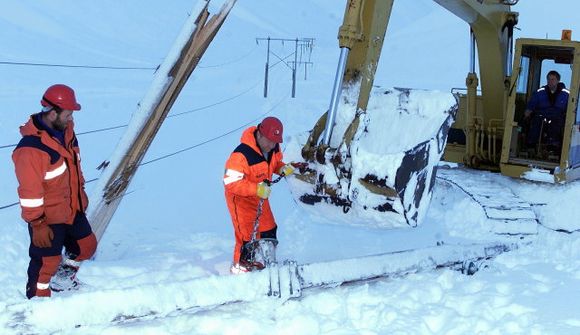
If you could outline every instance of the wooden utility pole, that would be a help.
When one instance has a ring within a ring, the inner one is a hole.
[[[169,54],[157,70],[148,92],[139,105],[138,110],[134,113],[127,131],[118,144],[107,166],[99,179],[93,195],[90,199],[89,221],[96,236],[100,240],[125,193],[145,154],[183,87],[237,0],[229,0],[224,4],[219,13],[209,18],[210,14],[208,10],[209,0],[201,0],[195,7],[192,15],[183,28]]]

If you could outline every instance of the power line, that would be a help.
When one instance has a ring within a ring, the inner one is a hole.
[[[228,102],[237,98],[249,92],[259,85],[259,81],[252,86],[238,94],[220,101],[188,111],[169,115],[168,114],[167,118],[174,117],[199,111],[205,109],[206,109]]]
[[[12,207],[19,204],[19,202],[15,202],[17,203],[14,203],[0,207],[0,210],[6,209],[10,207]]]
[[[123,124],[125,125],[114,126],[103,128],[92,130],[76,133],[76,135],[83,135],[93,133],[101,132],[106,131],[113,130],[126,127],[129,125],[127,124]]]
[[[312,65],[313,63],[309,61],[312,54],[312,49],[314,45],[314,38],[300,38],[291,39],[266,37],[268,38],[256,38],[256,44],[258,44],[262,41],[266,41],[267,47],[266,59],[264,77],[264,97],[267,97],[268,91],[268,85],[269,69],[282,62],[284,64],[292,71],[292,98],[295,98],[297,66],[304,63],[305,69],[305,80],[306,78],[306,71],[307,65]],[[294,51],[282,57],[272,50],[271,45],[271,41],[277,41],[282,43],[282,45],[288,42],[293,42],[294,46]],[[270,65],[270,55],[272,55],[279,60],[275,65]],[[302,58],[305,53],[308,57],[308,61],[303,61]],[[295,61],[287,61],[285,60],[293,55]]]
[[[7,144],[9,145],[4,145],[0,146],[0,149],[12,147],[14,147],[18,144]]]
[[[139,166],[145,165],[165,159],[201,146],[219,139],[231,134],[251,124],[255,124],[259,120],[270,113],[285,101],[289,97],[286,95],[271,108],[267,111],[256,118],[234,129],[222,134],[199,143],[194,145],[177,151],[169,154],[164,155],[154,159],[144,162],[140,163]],[[19,204],[19,201],[11,204],[0,206],[0,210],[15,206]],[[87,184],[97,180],[99,178],[94,178],[84,182]]]
[[[288,96],[285,96],[270,109],[255,119],[240,126],[234,129],[220,135],[204,141],[195,145],[185,148],[169,154],[164,155],[154,159],[141,163],[139,166],[145,165],[154,162],[173,156],[178,154],[209,143],[226,136],[231,134],[251,124],[255,124],[259,120],[263,118],[266,115],[270,113],[280,105]]]
[[[102,69],[125,70],[156,70],[158,67],[129,67],[107,66],[80,65],[64,64],[38,63],[28,62],[16,62],[0,61],[0,65],[28,66],[56,67],[71,68],[79,68],[98,69]]]
[[[199,65],[198,68],[211,68],[220,67],[238,62],[246,58],[251,54],[257,49],[257,45],[256,45],[245,54],[242,56],[238,58],[220,64],[212,65]]]
[[[19,204],[19,202],[14,202],[16,203],[7,204],[9,205],[0,206],[0,210],[7,209],[7,208],[15,206]],[[95,181],[99,178],[94,178],[84,182],[87,184]]]
[[[249,92],[259,85],[259,81],[252,86],[241,92],[235,95],[214,103],[200,107],[187,111],[179,113],[173,114],[168,115],[167,118],[175,117],[195,112],[206,109],[228,102],[237,98]],[[81,132],[76,133],[76,135],[82,135],[101,132],[113,130],[123,128],[128,126],[128,124],[124,124],[122,125],[112,126],[110,127],[102,128]],[[18,146],[17,144],[9,144],[0,146],[0,150],[1,149]]]
[[[23,66],[53,67],[70,68],[98,69],[125,70],[150,70],[148,71],[157,70],[158,66],[145,66],[141,67],[119,66],[105,66],[91,65],[69,64],[50,63],[34,62],[24,62],[4,61],[0,61],[0,65]],[[238,62],[246,58],[258,48],[254,47],[248,52],[240,57],[220,64],[212,65],[199,65],[198,68],[211,68],[220,67]]]

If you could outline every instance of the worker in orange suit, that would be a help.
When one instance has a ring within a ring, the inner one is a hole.
[[[283,163],[283,156],[279,144],[283,142],[283,125],[277,117],[267,117],[257,126],[252,126],[243,132],[240,143],[230,156],[225,165],[224,181],[226,202],[231,216],[235,235],[235,245],[232,265],[230,269],[231,273],[236,274],[251,271],[254,264],[249,263],[250,256],[248,250],[244,247],[250,242],[258,210],[260,199],[263,199],[262,210],[260,217],[257,238],[269,238],[276,239],[277,226],[268,199],[271,191],[268,181],[272,180],[273,173],[287,176],[295,172],[292,164]]]
[[[73,289],[79,285],[75,275],[81,262],[93,256],[96,250],[97,242],[85,214],[88,204],[88,198],[84,189],[85,181],[82,172],[79,146],[74,131],[73,112],[82,109],[76,99],[75,92],[69,86],[59,84],[48,87],[41,100],[42,111],[32,115],[26,124],[20,127],[22,138],[13,152],[12,156],[19,185],[18,192],[23,218],[28,224],[30,238],[28,276],[25,295],[30,299],[34,297],[51,297],[51,290],[57,291]],[[66,258],[62,257],[64,247]]]

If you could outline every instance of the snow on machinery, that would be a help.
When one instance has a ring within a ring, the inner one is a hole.
[[[437,162],[443,157],[447,161],[462,163],[471,168],[499,171],[508,176],[532,179],[531,171],[543,171],[544,180],[560,182],[577,179],[580,163],[580,134],[576,115],[580,76],[580,43],[568,40],[518,39],[513,54],[513,32],[519,14],[510,11],[518,0],[434,0],[469,24],[471,35],[470,70],[466,79],[466,93],[452,92],[458,101],[458,105],[449,104],[449,97],[410,89],[371,92],[386,30],[394,1],[348,0],[338,37],[341,52],[329,109],[323,114],[310,132],[294,138],[288,146],[301,147],[302,159],[309,163],[309,168],[300,170],[299,180],[290,183],[295,197],[309,208],[336,206],[347,214],[341,216],[350,222],[386,227],[416,226],[421,223],[430,201]],[[521,121],[527,101],[543,81],[547,72],[555,66],[569,78],[570,99],[567,112],[562,146],[559,152],[548,152],[542,142],[536,148],[524,148]],[[478,91],[479,80],[475,70],[477,45],[481,95]],[[394,101],[388,104],[384,95],[391,95]],[[411,137],[416,141],[400,141]]]
[[[456,95],[464,102],[465,96],[396,88],[371,95],[374,75],[393,1],[349,0],[340,35],[342,50],[329,114],[322,117],[311,133],[296,136],[287,146],[288,158],[300,152],[310,167],[301,170],[298,177],[287,180],[302,202],[326,204],[333,209],[337,206],[361,224],[371,223],[381,227],[415,226],[421,222],[430,201],[437,163],[443,154],[447,137],[458,109]],[[255,300],[265,296],[287,299],[300,297],[303,289],[332,286],[382,277],[400,277],[410,273],[448,268],[472,274],[480,263],[519,247],[515,243],[493,242],[474,244],[446,244],[438,243],[430,246],[360,257],[299,265],[290,260],[278,262],[273,258],[264,270],[237,276],[213,276],[111,291],[114,295],[127,295],[126,304],[115,306],[103,304],[108,310],[96,314],[92,305],[69,318],[52,318],[63,321],[60,328],[162,317],[202,310],[233,302]],[[207,0],[203,0],[194,12],[200,15],[185,27],[192,40],[179,38],[175,46],[180,52],[172,51],[156,75],[153,85],[130,124],[131,131],[124,136],[106,167],[92,198],[91,224],[100,238],[103,234],[152,140],[180,90],[235,1],[229,0],[217,17],[208,21]],[[75,302],[107,298],[103,291],[88,287],[72,295],[33,304],[25,303],[7,306],[10,321],[29,332],[33,324],[41,324],[38,319],[69,306],[79,306]],[[506,4],[473,1],[444,1],[446,5],[480,6],[469,21],[473,31],[480,19],[487,23],[486,32],[494,31],[497,61],[509,49],[500,36],[511,35],[501,27],[513,28],[515,16]],[[505,234],[512,234],[509,225],[513,220],[504,220],[505,215],[496,213],[495,203],[488,203],[488,218],[506,226]],[[531,209],[525,208],[517,220],[535,225],[535,217]],[[444,175],[448,183],[458,185],[465,176]],[[393,130],[390,139],[384,140],[391,129],[404,129],[415,134],[402,136]],[[130,298],[135,295],[147,296],[147,300],[136,303]],[[480,195],[471,191],[481,188],[476,184],[466,189],[475,198]],[[183,295],[179,297],[172,295],[176,286]],[[481,99],[487,101],[498,96],[483,95]],[[518,200],[508,196],[501,202]],[[496,76],[504,84],[505,75]],[[488,193],[498,193],[497,189],[487,189]],[[456,128],[462,116],[460,107]],[[390,107],[392,114],[384,113]]]
[[[434,182],[434,168],[442,155],[448,130],[455,116],[457,105],[453,95],[405,89],[397,89],[371,94],[374,80],[393,1],[347,1],[343,24],[339,30],[340,57],[329,109],[318,121],[307,138],[298,136],[290,142],[286,151],[293,146],[301,146],[302,159],[309,163],[309,169],[301,169],[298,180],[290,183],[294,194],[301,202],[317,207],[321,204],[338,206],[352,221],[384,227],[416,226],[422,221],[429,203]],[[425,102],[432,102],[428,109]]]

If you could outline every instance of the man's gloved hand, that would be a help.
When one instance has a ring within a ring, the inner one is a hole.
[[[47,248],[52,246],[52,242],[54,235],[52,229],[46,224],[39,224],[37,225],[31,224],[32,230],[32,242],[34,246],[41,248]]]
[[[295,170],[292,164],[290,163],[287,164],[281,167],[278,173],[279,175],[288,176],[294,173],[294,169]]]
[[[271,188],[270,187],[267,183],[263,182],[259,182],[257,186],[257,196],[263,199],[267,199],[269,196],[271,192]]]

